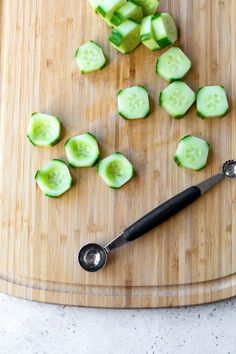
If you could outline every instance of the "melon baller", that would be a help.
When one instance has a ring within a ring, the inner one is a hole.
[[[82,268],[86,271],[91,272],[95,272],[103,268],[107,262],[108,254],[113,250],[120,247],[129,242],[135,240],[154,228],[161,224],[197,199],[225,177],[232,178],[236,177],[236,160],[229,160],[224,163],[222,167],[222,171],[197,185],[188,188],[162,204],[147,214],[127,228],[124,231],[111,241],[105,247],[94,243],[87,244],[81,249],[78,256],[78,260]]]

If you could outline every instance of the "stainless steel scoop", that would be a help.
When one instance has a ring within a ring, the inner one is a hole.
[[[187,206],[197,199],[225,177],[233,178],[236,177],[236,160],[229,160],[224,163],[222,167],[222,172],[217,174],[197,185],[188,188],[174,197],[159,206],[144,216],[126,229],[104,247],[97,244],[91,243],[84,246],[80,251],[78,257],[78,261],[83,269],[89,272],[95,272],[103,268],[107,262],[108,254],[113,250],[123,245],[140,237],[149,231],[156,227]]]

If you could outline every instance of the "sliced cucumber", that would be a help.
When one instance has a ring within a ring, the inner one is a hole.
[[[92,7],[95,12],[97,12],[98,2],[100,0],[88,0],[88,1]]]
[[[109,187],[117,189],[119,188],[131,179],[134,175],[134,169],[132,165],[126,157],[122,154],[118,152],[112,154],[98,163],[97,169],[98,173],[100,176]]]
[[[31,117],[27,133],[27,136],[30,142],[35,146],[41,147],[42,146],[54,146],[60,140],[61,130],[61,123],[57,117],[41,113],[34,112]]]
[[[191,62],[181,49],[177,47],[173,47],[169,49],[157,59],[156,67],[156,71],[161,77],[170,82],[181,79],[184,77],[191,68]]]
[[[124,22],[125,20],[130,19],[131,19],[139,23],[140,23],[143,17],[143,14],[142,7],[137,5],[131,1],[128,1],[128,2],[116,11],[113,15],[111,19],[111,23],[115,26],[117,26]]]
[[[160,1],[158,0],[134,0],[138,5],[142,6],[144,15],[146,16],[149,15],[153,15],[156,11]]]
[[[195,94],[189,86],[185,83],[181,81],[175,81],[166,88],[160,93],[159,103],[169,114],[175,118],[179,118],[183,117],[190,107],[191,107],[195,100]]]
[[[177,40],[177,30],[173,17],[168,13],[160,13],[152,17],[152,24],[156,40],[158,44],[161,48],[163,48],[173,43]]]
[[[69,164],[73,167],[90,167],[95,165],[99,158],[99,149],[98,144],[96,139],[93,135],[89,133],[85,133],[68,139],[65,144],[65,149],[67,157]]]
[[[123,118],[131,120],[136,119],[144,118],[147,117],[150,111],[149,97],[148,92],[144,87],[140,86],[132,86],[134,87],[127,88],[119,91],[118,94],[118,107],[119,113]]]
[[[101,69],[106,65],[106,59],[103,53],[102,49],[97,43],[93,41],[90,41],[78,48],[75,54],[75,57],[80,69],[81,73],[84,74],[100,70]]]
[[[198,116],[204,119],[207,118],[222,117],[226,115],[229,109],[228,101],[227,98],[225,90],[223,86],[207,86],[199,89],[196,96],[197,102],[197,112]]]
[[[36,173],[35,178],[38,185],[43,192],[46,196],[54,198],[58,197],[64,193],[71,188],[73,183],[71,175],[69,170],[65,162],[60,160],[55,159],[50,161],[47,165]]]
[[[202,169],[206,166],[210,146],[207,141],[197,137],[191,135],[187,135],[180,140],[177,150],[175,154],[174,159],[177,165],[198,171]]]
[[[141,23],[141,27],[140,34],[141,42],[148,48],[153,51],[154,51],[161,48],[160,47],[156,41],[154,34],[154,32],[152,26],[152,15],[151,15],[144,17]]]
[[[139,45],[140,41],[140,24],[139,24],[132,20],[126,20],[126,21],[114,29],[113,29],[109,38],[109,40],[112,46],[113,46],[123,54],[127,54],[131,52]]]
[[[112,26],[111,21],[110,21],[114,13],[121,7],[126,3],[126,0],[98,0],[98,4],[96,9],[99,14],[108,24]]]

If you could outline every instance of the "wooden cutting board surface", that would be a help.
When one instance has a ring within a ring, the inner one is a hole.
[[[221,84],[225,86],[230,101],[231,111],[225,118],[205,121],[197,118],[194,107],[183,119],[173,120],[157,104],[157,97],[167,83],[155,74],[155,61],[162,51],[153,53],[143,46],[139,46],[131,55],[123,56],[108,44],[109,29],[101,19],[94,14],[85,0],[50,1],[42,0],[2,0],[0,4],[0,52],[0,216],[0,290],[24,298],[48,302],[87,306],[118,307],[151,307],[196,304],[218,300],[236,295],[236,181],[225,180],[191,206],[155,230],[112,255],[106,268],[99,273],[89,274],[80,269],[77,262],[77,255],[80,247],[89,242],[105,243],[138,218],[179,191],[218,172],[221,164],[227,159],[236,157],[236,116],[235,111],[236,83],[236,0],[163,0],[159,10],[173,13],[180,31],[178,44],[192,60],[193,68],[185,80],[196,91],[200,85]],[[63,144],[68,137],[90,130],[98,138],[103,158],[114,151],[121,151],[132,161],[137,172],[136,177],[120,190],[110,190],[97,174],[95,168],[71,171],[76,183],[68,193],[56,200],[47,199],[35,185],[34,172],[53,158],[66,158]],[[65,128],[63,140],[53,148],[35,148],[26,140],[26,131],[30,115],[34,110],[60,116]],[[193,134],[207,139],[212,144],[212,148],[207,168],[198,173],[178,168],[172,159],[179,139],[185,134]],[[145,120],[127,122],[117,115],[116,94],[119,89],[135,84],[144,85],[150,92],[152,99],[152,114]],[[74,56],[75,49],[92,38],[103,46],[110,63],[102,71],[84,76],[80,74]]]

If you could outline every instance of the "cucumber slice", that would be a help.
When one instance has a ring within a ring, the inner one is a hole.
[[[141,27],[140,34],[141,42],[148,48],[153,51],[154,51],[161,48],[160,47],[156,41],[154,34],[154,32],[152,26],[152,15],[151,15],[144,17],[141,23]]]
[[[160,93],[159,103],[169,114],[175,118],[182,118],[195,101],[195,94],[189,86],[185,83],[181,81],[175,81],[166,88]]]
[[[139,45],[140,41],[140,25],[135,22],[132,20],[127,20],[124,22],[116,28],[112,30],[109,40],[112,46],[113,46],[123,54],[127,54],[131,52]]]
[[[225,90],[223,86],[207,86],[199,89],[196,96],[197,102],[197,115],[203,119],[208,118],[222,117],[226,115],[229,109],[229,107],[228,102]]]
[[[49,162],[45,167],[36,172],[35,179],[38,185],[45,195],[49,197],[56,198],[64,193],[71,188],[73,183],[71,175],[69,170],[65,162],[57,159],[53,159],[53,160]]]
[[[175,154],[174,159],[177,165],[180,166],[198,171],[202,169],[206,166],[210,146],[207,141],[197,137],[191,135],[187,135],[180,140],[177,150]]]
[[[160,13],[152,17],[152,24],[156,40],[158,44],[161,48],[163,48],[173,43],[177,40],[177,30],[173,17],[168,13]]]
[[[132,119],[138,119],[147,117],[150,111],[149,97],[148,92],[144,87],[140,86],[132,86],[134,87],[127,88],[119,91],[118,94],[118,106],[119,114],[124,118],[129,120]]]
[[[158,0],[134,0],[138,5],[142,6],[144,15],[146,16],[149,15],[153,15],[156,11],[160,1]]]
[[[126,3],[126,0],[98,0],[97,11],[102,18],[109,24],[107,25],[112,25],[110,21],[114,13],[121,7]]]
[[[88,1],[92,7],[95,12],[97,12],[98,1],[100,0],[88,0]]]
[[[163,54],[157,59],[156,67],[156,71],[161,77],[170,82],[181,79],[184,77],[191,68],[191,62],[181,49],[177,47],[172,47]]]
[[[90,41],[78,48],[75,54],[75,57],[80,69],[81,73],[84,74],[100,70],[101,69],[106,65],[106,59],[103,53],[102,49],[97,43],[93,41]]]
[[[109,187],[117,189],[119,188],[129,181],[134,175],[134,169],[132,165],[126,157],[122,154],[118,152],[112,154],[98,163],[97,169],[98,173],[100,176]]]
[[[139,23],[140,23],[143,17],[143,14],[142,7],[137,5],[131,1],[128,1],[128,2],[116,11],[113,15],[111,19],[111,23],[115,26],[117,26],[124,22],[125,20],[130,19],[131,19]]]
[[[65,144],[65,149],[67,157],[69,164],[73,167],[90,167],[95,165],[99,158],[99,149],[98,144],[96,139],[93,135],[89,133],[85,133],[68,139]]]
[[[27,136],[30,142],[35,146],[41,147],[44,146],[54,146],[60,140],[61,130],[61,123],[57,117],[41,113],[34,112],[31,117],[27,133]]]

